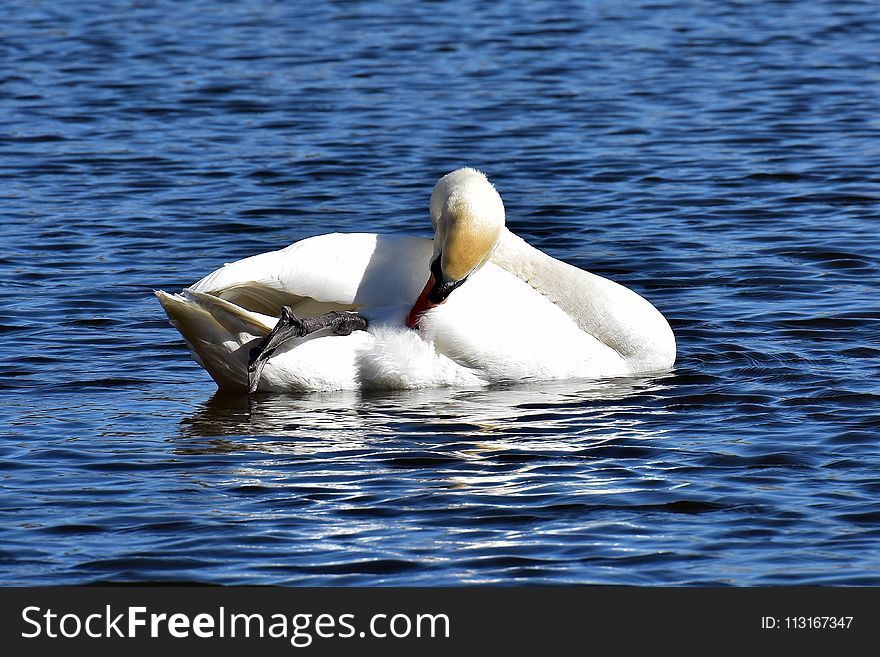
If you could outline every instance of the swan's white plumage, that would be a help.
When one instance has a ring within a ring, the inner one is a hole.
[[[566,313],[526,283],[489,262],[450,296],[446,303],[431,310],[423,317],[420,327],[425,339],[433,343],[438,351],[448,355],[454,360],[478,369],[486,380],[491,382],[532,379],[536,380],[581,377],[591,378],[630,374],[631,370],[619,354],[579,328]]]
[[[418,293],[424,283],[424,276],[432,251],[432,241],[425,238],[364,233],[334,233],[309,238],[295,243],[283,249],[250,257],[224,266],[195,283],[190,289],[219,296],[232,301],[243,299],[256,306],[263,300],[268,310],[283,305],[291,305],[296,313],[296,303],[307,303],[315,314],[331,309],[316,304],[353,307],[378,307],[394,302],[398,303]]]
[[[482,174],[466,168],[443,178],[432,196],[432,216],[438,240],[446,231],[443,207],[465,214],[455,218],[458,243],[470,220],[485,236],[487,222],[500,221],[495,249],[442,304],[423,314],[416,332],[403,324],[424,283],[432,260],[444,245],[425,238],[368,234],[329,234],[306,239],[280,250],[251,257],[223,266],[179,294],[156,292],[173,325],[179,329],[196,359],[223,388],[246,389],[248,356],[252,347],[274,327],[282,305],[290,306],[298,316],[314,316],[333,310],[356,310],[369,320],[369,329],[338,337],[325,330],[283,344],[266,363],[258,388],[271,391],[452,386],[478,386],[503,381],[619,376],[668,368],[675,359],[675,342],[666,320],[651,304],[627,288],[549,257],[506,230],[500,198]],[[438,190],[454,201],[436,209]]]

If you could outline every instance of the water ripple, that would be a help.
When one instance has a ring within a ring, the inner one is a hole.
[[[62,4],[42,1],[1,7],[4,111],[0,121],[0,319],[4,441],[0,445],[0,573],[5,585],[134,581],[297,584],[585,583],[651,585],[879,584],[878,433],[880,155],[876,72],[880,33],[870,5],[854,2],[768,3],[532,2],[420,4],[227,2],[220,13],[199,0],[180,2]],[[487,170],[504,198],[510,227],[555,256],[626,284],[656,303],[675,327],[680,355],[675,371],[657,377],[457,390],[241,398],[216,392],[155,304],[151,290],[181,288],[224,263],[319,233],[368,230],[428,234],[427,196],[437,176],[464,163]]]

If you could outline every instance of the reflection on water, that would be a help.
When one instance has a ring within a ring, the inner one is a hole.
[[[645,377],[601,381],[557,382],[464,390],[443,388],[408,391],[344,391],[303,395],[265,394],[253,396],[218,391],[179,424],[179,436],[185,439],[248,436],[273,437],[273,448],[289,437],[298,445],[318,440],[326,449],[336,445],[343,449],[362,447],[391,438],[399,440],[463,440],[484,441],[489,449],[499,449],[512,444],[524,447],[537,437],[542,449],[570,447],[601,428],[601,441],[614,436],[640,437],[639,422],[644,413],[663,412],[638,405],[639,399],[661,392],[665,387],[660,381]]]
[[[552,513],[553,508],[578,509],[587,495],[598,505],[606,497],[637,493],[645,487],[633,478],[633,471],[610,465],[610,458],[668,452],[673,446],[663,446],[662,407],[651,407],[667,387],[662,379],[643,378],[588,382],[558,382],[468,390],[442,389],[390,392],[341,392],[303,395],[261,395],[253,397],[219,392],[181,421],[173,452],[186,458],[224,454],[249,455],[247,463],[229,464],[222,474],[211,468],[203,484],[272,494],[291,488],[325,497],[352,496],[358,503],[335,511],[345,517],[355,512],[359,517],[384,516],[391,512],[389,495],[398,500],[421,500],[411,511],[419,523],[435,514],[456,514],[455,508],[474,508],[470,523],[495,523],[521,514],[506,507],[515,500],[524,500],[539,513]],[[577,463],[592,462],[596,466],[585,468]],[[477,510],[488,499],[488,511]],[[197,470],[189,476],[200,480]]]

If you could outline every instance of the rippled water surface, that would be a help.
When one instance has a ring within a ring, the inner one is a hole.
[[[880,584],[880,32],[876,2],[534,2],[53,2],[4,2],[0,8],[0,414],[0,583],[37,584],[149,581],[298,584],[601,583],[606,584]],[[221,264],[322,232],[362,230],[429,234],[428,195],[438,176],[465,163],[487,171],[505,200],[510,228],[553,255],[631,286],[667,314],[679,340],[679,359],[673,372],[649,378],[416,392],[243,397],[219,394],[171,327],[150,291],[180,289]]]

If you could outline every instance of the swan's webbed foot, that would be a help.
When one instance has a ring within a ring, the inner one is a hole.
[[[302,319],[298,318],[289,307],[285,306],[281,308],[281,315],[273,330],[249,351],[248,374],[248,389],[249,393],[255,392],[258,386],[261,375],[266,363],[280,345],[289,340],[298,338],[307,334]]]
[[[258,387],[261,375],[267,361],[282,344],[290,340],[303,337],[321,329],[330,328],[335,335],[348,335],[357,330],[366,330],[368,325],[366,318],[354,312],[342,312],[332,311],[316,317],[298,318],[289,306],[282,306],[279,320],[271,332],[258,343],[249,353],[248,372],[248,393],[254,393]]]

